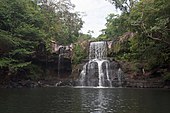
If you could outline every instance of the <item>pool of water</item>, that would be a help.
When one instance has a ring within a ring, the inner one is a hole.
[[[0,113],[170,113],[170,90],[160,89],[139,89],[117,88],[88,88],[74,87],[76,88],[70,87],[59,87],[55,88],[45,88],[23,89],[0,89]]]

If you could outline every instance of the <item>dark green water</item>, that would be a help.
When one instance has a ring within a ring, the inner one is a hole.
[[[0,113],[170,113],[170,90],[158,89],[136,89],[114,88],[101,88],[103,89],[97,88],[36,88],[34,89],[0,89]]]

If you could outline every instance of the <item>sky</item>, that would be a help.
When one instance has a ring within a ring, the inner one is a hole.
[[[111,13],[118,13],[118,12],[114,7],[114,5],[110,4],[108,1],[104,0],[71,0],[72,3],[75,4],[75,11],[84,12],[85,14],[86,15],[82,17],[82,20],[85,22],[81,31],[82,33],[86,33],[90,30],[95,32],[91,34],[93,35],[91,36],[96,37],[102,33],[100,31],[105,28],[106,21],[106,17]]]

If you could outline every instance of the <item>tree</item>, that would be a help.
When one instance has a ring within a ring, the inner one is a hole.
[[[71,0],[61,0],[53,2],[54,1],[49,1],[39,0],[39,3],[41,3],[41,7],[46,14],[46,20],[48,23],[48,25],[51,25],[50,29],[46,30],[51,33],[50,37],[52,37],[54,41],[55,40],[61,44],[67,44],[75,42],[79,36],[79,30],[82,28],[83,22],[80,17],[80,14],[77,12],[72,12],[73,8],[74,10],[74,5],[69,1]],[[51,20],[48,13],[52,13],[54,14],[54,18],[53,16]]]
[[[131,11],[131,10],[139,0],[106,0],[108,1],[113,4],[114,4],[116,8],[121,10],[122,11],[127,13]]]
[[[116,40],[116,38],[123,35],[124,33],[129,31],[128,15],[125,13],[124,13],[121,15],[110,14],[106,19],[107,21],[106,25],[106,29],[103,30],[103,31],[106,36],[106,37],[111,39]]]
[[[167,62],[169,62],[170,42],[169,38],[168,37],[170,36],[169,31],[170,23],[169,21],[170,17],[170,13],[166,11],[169,10],[169,6],[170,6],[169,2],[166,0],[161,1],[157,0],[142,0],[142,1],[138,3],[134,9],[132,11],[130,15],[131,18],[132,28],[133,31],[137,32],[138,37],[139,41],[138,43],[141,43],[143,51],[141,51],[145,56],[145,57],[142,55],[145,60],[150,64],[151,68],[157,66],[155,67],[159,67],[167,64]]]
[[[2,77],[10,79],[16,76],[20,76],[28,78],[30,77],[37,78],[38,75],[44,75],[42,68],[41,70],[41,65],[35,63],[35,59],[41,59],[37,54],[39,53],[47,58],[47,54],[50,54],[50,45],[52,40],[55,40],[61,44],[69,44],[77,40],[79,36],[79,31],[81,28],[83,23],[78,13],[74,13],[70,11],[75,6],[68,0],[61,0],[56,3],[52,1],[42,0],[11,0],[13,1],[7,0],[0,0],[0,73]],[[43,50],[40,49],[38,45],[43,45]],[[36,76],[31,76],[35,74]],[[38,52],[39,50],[42,52]]]
[[[113,55],[118,58],[129,61],[133,62],[137,62],[144,66],[142,66],[142,67],[148,70],[152,70],[157,69],[156,71],[158,72],[160,68],[165,68],[168,72],[170,59],[170,38],[169,40],[170,32],[169,33],[170,25],[170,13],[168,12],[170,7],[170,3],[166,0],[142,0],[138,2],[134,1],[122,0],[111,0],[111,2],[115,4],[117,8],[118,8],[123,11],[121,15],[119,16],[115,16],[114,14],[110,15],[107,19],[106,29],[104,30],[105,35],[111,39],[117,39],[113,41],[115,46],[114,46],[112,55]],[[128,10],[127,6],[128,7],[126,3],[124,2],[131,3],[129,2],[134,2],[132,6]],[[133,34],[128,36],[127,34]],[[126,47],[126,50],[122,49]],[[118,5],[121,4],[123,5]]]

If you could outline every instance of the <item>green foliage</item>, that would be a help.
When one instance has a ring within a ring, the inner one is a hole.
[[[44,31],[42,30],[39,29],[41,28],[37,28],[32,25],[28,24],[24,24],[20,26],[18,26],[15,30],[15,35],[21,38],[21,39],[33,41],[37,41],[43,39],[41,38],[45,37]]]
[[[115,5],[116,9],[118,9],[124,12],[126,12],[126,13],[131,11],[131,10],[134,6],[139,0],[107,0],[110,2]]]
[[[72,13],[73,8],[74,10],[74,5],[69,1],[71,0],[64,0],[56,2],[51,1],[49,4],[45,2],[50,2],[48,1],[44,2],[43,0],[38,1],[42,3],[41,7],[43,12],[45,13],[45,17],[46,23],[47,25],[44,27],[45,31],[49,32],[49,36],[53,38],[53,40],[56,40],[59,44],[63,44],[66,45],[77,41],[79,36],[79,30],[82,28],[83,22],[80,17],[80,14],[76,12],[77,13]],[[46,27],[47,26],[49,27]]]
[[[12,61],[15,61],[13,59],[5,58],[1,58],[0,61],[0,68],[4,67],[8,67]]]
[[[166,73],[164,76],[164,80],[166,81],[170,81],[170,73]]]
[[[5,68],[9,69],[9,71],[13,73],[18,71],[20,69],[30,65],[32,63],[30,62],[23,62],[9,58],[1,58],[0,61],[0,67],[1,69]]]
[[[169,36],[170,35],[168,30],[169,28],[169,23],[170,13],[164,10],[169,8],[170,5],[168,1],[151,0],[149,1],[144,0],[140,2],[139,2],[135,8],[133,9],[131,14],[130,14],[132,22],[132,30],[139,33],[136,35],[138,36],[137,41],[138,47],[134,47],[132,44],[132,51],[135,50],[136,52],[140,57],[137,57],[141,60],[145,60],[151,69],[156,67],[166,65],[169,61],[170,44]],[[145,3],[145,7],[143,7],[144,5]],[[138,29],[135,28],[138,27]],[[135,16],[135,21],[134,19]]]
[[[112,14],[108,16],[107,21],[106,27],[107,27],[104,31],[104,35],[114,42],[114,44],[111,52],[110,55],[120,60],[124,60],[134,62],[141,63],[145,69],[151,70],[162,67],[167,68],[169,67],[170,57],[170,31],[169,33],[170,25],[170,3],[166,0],[142,0],[138,2],[136,2],[136,0],[131,0],[131,1],[127,3],[134,2],[133,6],[129,8],[131,10],[125,10],[128,4],[126,4],[127,0],[111,0],[112,3],[116,5],[119,9],[123,11],[121,15],[119,16]],[[128,35],[128,33],[130,34],[132,35]],[[124,7],[124,9],[121,8]]]
[[[128,31],[127,22],[129,22],[125,20],[127,20],[127,14],[123,13],[121,16],[117,15],[111,14],[107,17],[107,21],[106,25],[107,29],[103,30],[106,35],[107,38],[114,38],[114,39],[118,37],[119,36],[124,35],[122,34]]]
[[[44,74],[44,71],[40,68],[42,67],[32,64],[30,65],[24,69],[28,70],[28,75],[30,76],[27,76],[33,80],[36,80],[41,78]]]
[[[22,62],[17,62],[13,64],[12,63],[10,68],[13,70],[17,71],[17,70],[27,66],[31,64],[31,62],[26,62],[20,63]]]
[[[81,63],[82,60],[86,58],[88,54],[86,50],[88,49],[82,47],[81,42],[80,44],[76,44],[74,47],[73,52],[74,50],[72,61],[73,59],[73,64],[77,64]]]
[[[78,36],[78,41],[77,42],[82,40],[83,41],[92,39],[92,36],[90,34],[86,34],[80,33],[79,38]]]
[[[40,68],[42,66],[35,65],[33,59],[37,57],[36,54],[37,47],[42,41],[44,44],[44,50],[40,55],[49,54],[46,50],[50,50],[51,45],[51,41],[54,40],[61,44],[68,44],[72,43],[78,39],[79,35],[79,31],[81,28],[83,23],[80,17],[79,13],[74,13],[70,10],[75,7],[68,1],[70,0],[65,0],[61,2],[50,2],[49,4],[44,1],[41,5],[36,3],[36,0],[0,0],[0,73],[6,75],[3,70],[6,70],[9,77],[13,75],[19,75],[22,71],[29,76],[34,79],[40,75],[38,74],[44,74]]]
[[[14,48],[18,45],[18,41],[17,43],[14,38],[13,40],[11,34],[5,31],[1,30],[0,31],[0,53],[3,53],[8,52],[13,48]]]
[[[6,68],[10,71],[8,72],[17,72],[17,70],[21,69],[27,66],[32,62],[28,60],[27,61],[27,57],[33,53],[34,51],[35,44],[37,40],[42,39],[42,35],[38,35],[41,33],[37,32],[41,30],[41,29],[37,27],[35,28],[29,20],[34,19],[34,13],[37,9],[38,12],[38,7],[33,7],[35,6],[31,1],[27,0],[17,0],[9,1],[11,0],[8,0],[4,1],[0,1],[1,2],[0,9],[1,9],[0,14],[1,15],[0,18],[1,23],[0,26],[0,44],[1,42],[0,49],[0,55],[2,58],[1,60],[0,58],[1,64],[1,68]],[[32,14],[33,16],[29,15]],[[39,13],[41,13],[40,10]]]

